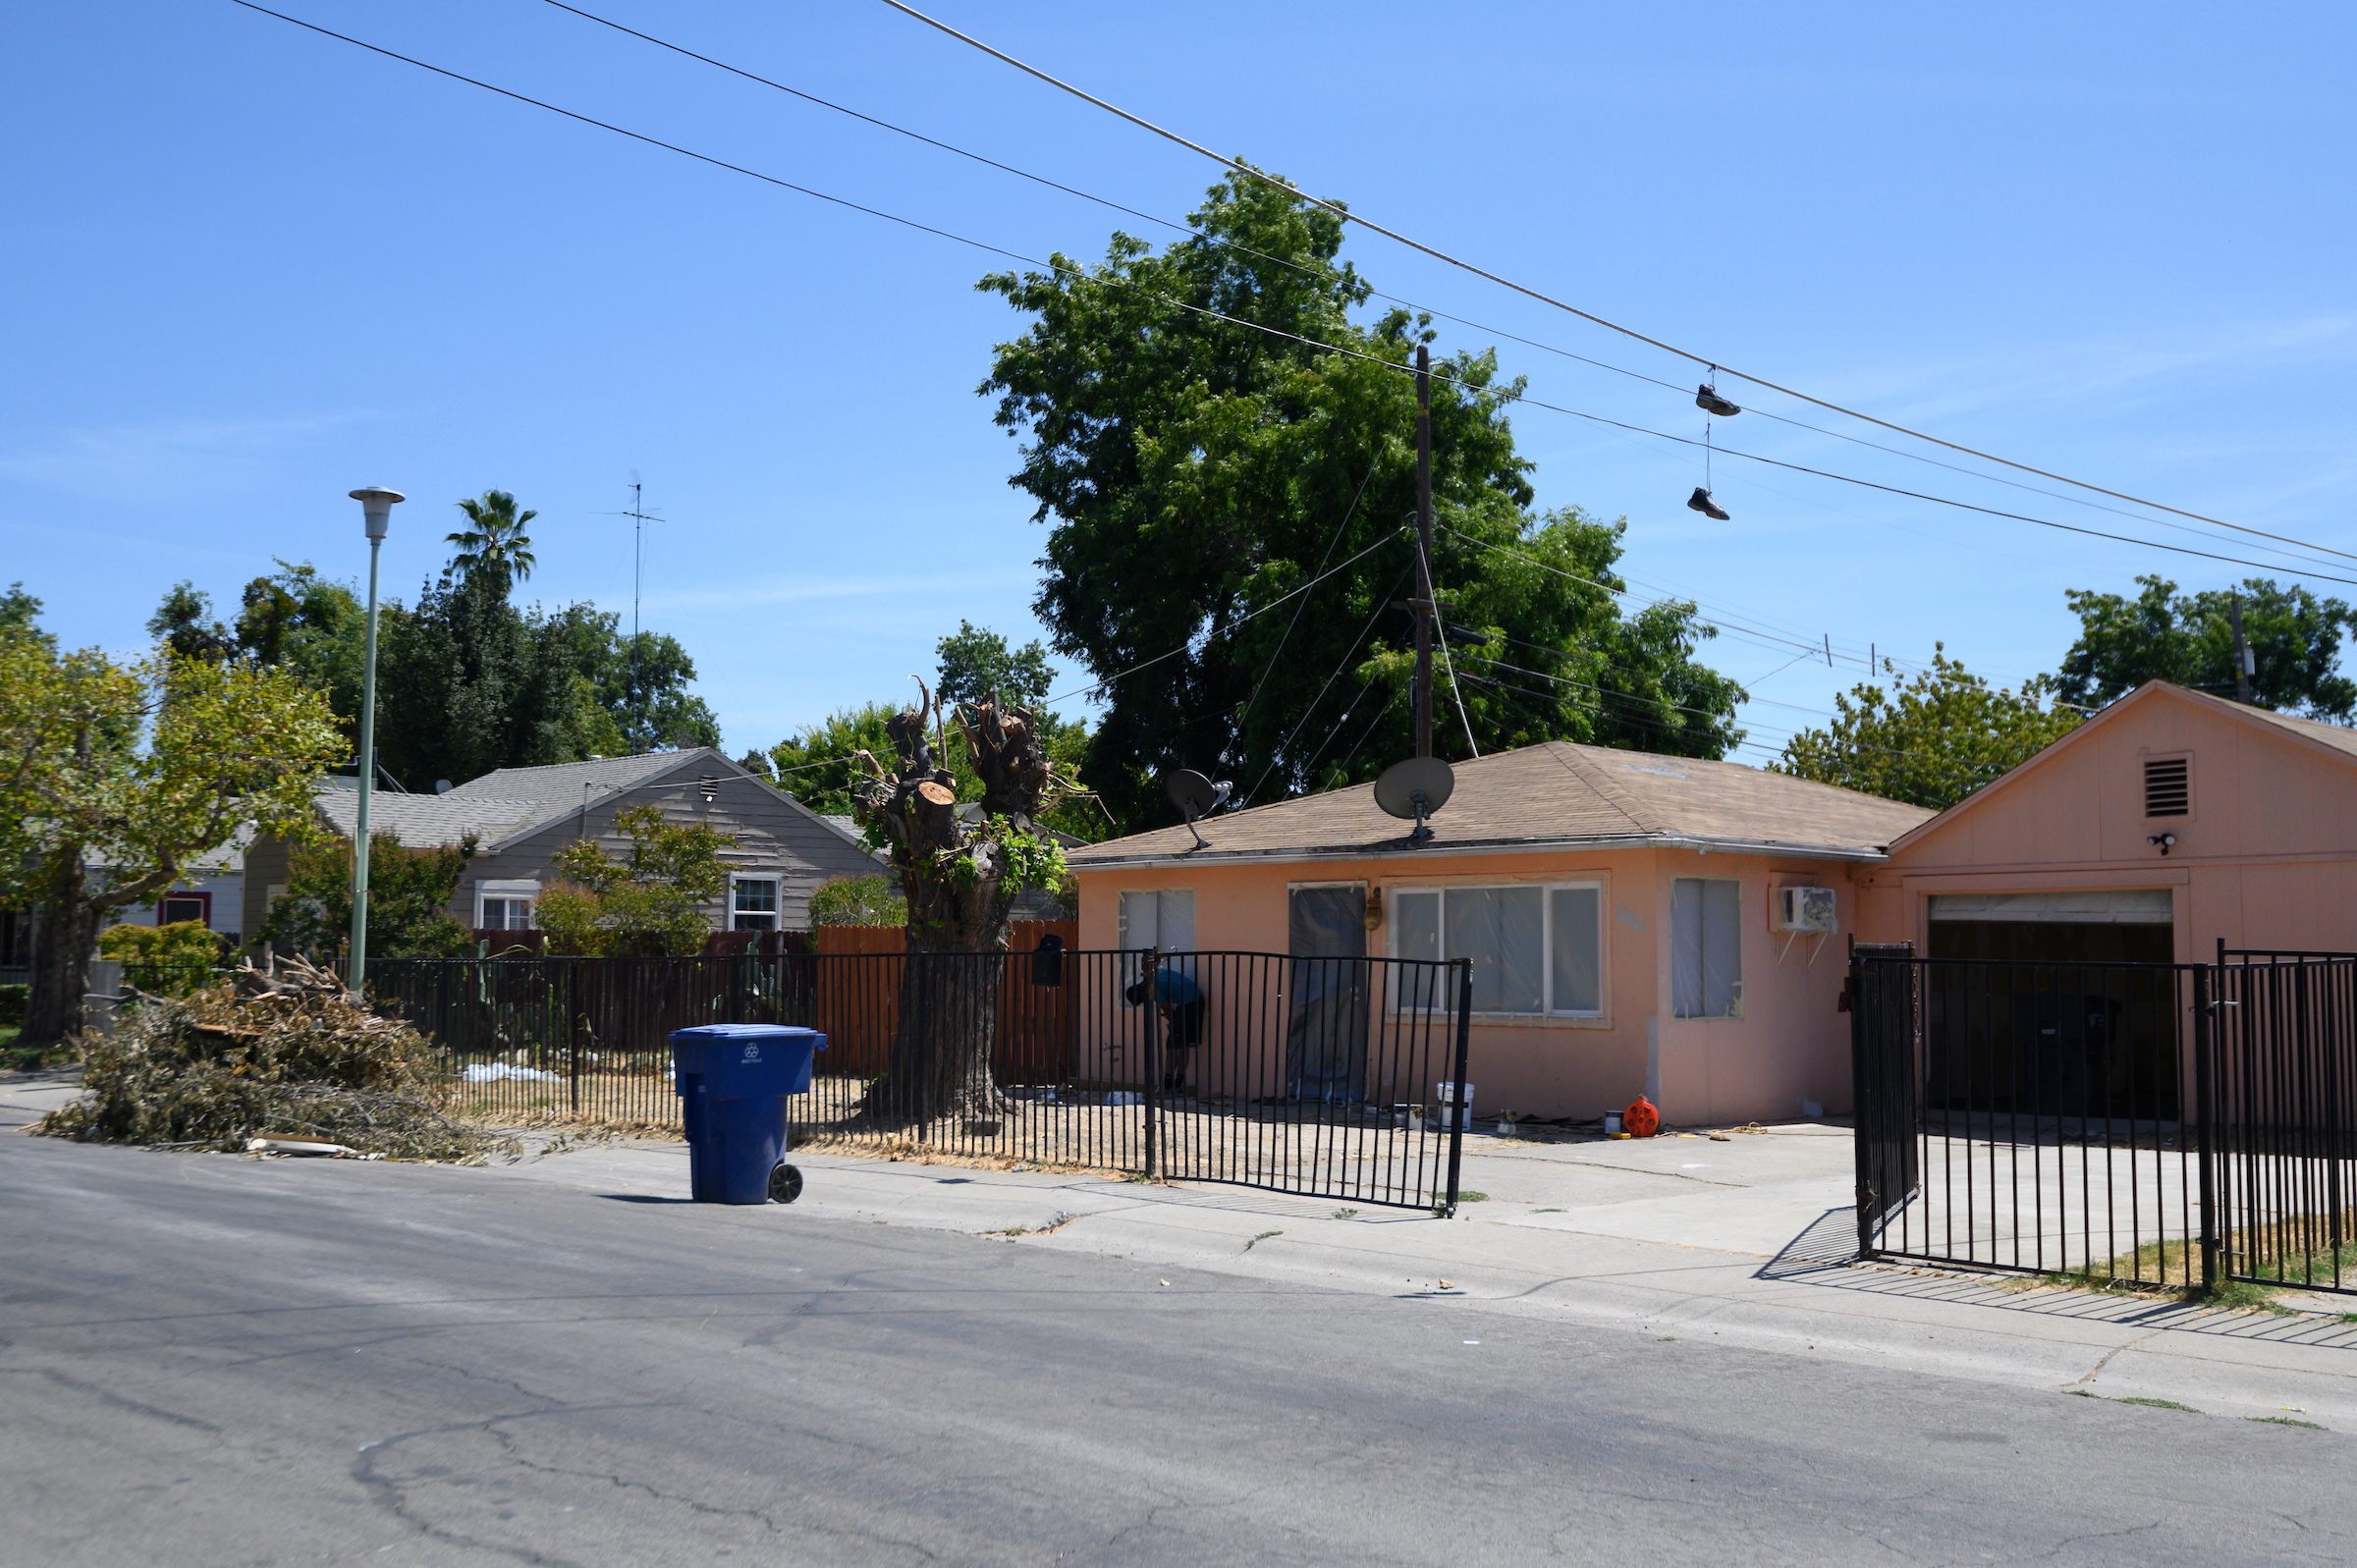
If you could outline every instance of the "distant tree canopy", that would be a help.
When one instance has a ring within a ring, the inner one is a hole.
[[[1946,809],[2075,728],[2085,716],[2071,708],[2053,704],[2055,678],[2035,676],[2017,691],[1992,687],[1986,678],[1973,675],[1936,643],[1933,668],[1901,680],[1892,669],[1888,685],[1864,681],[1835,699],[1837,713],[1831,726],[1794,734],[1773,770],[1933,809]]]
[[[463,782],[501,767],[530,766],[719,742],[718,721],[693,691],[694,664],[675,637],[655,631],[622,634],[618,615],[578,603],[554,612],[513,605],[510,590],[535,564],[523,525],[536,515],[504,491],[490,491],[479,501],[460,502],[470,526],[450,536],[455,555],[438,579],[424,583],[413,606],[393,599],[380,605],[376,761],[404,788],[424,793],[440,779]],[[323,578],[311,565],[280,562],[278,572],[247,583],[234,623],[216,619],[209,595],[189,581],[174,586],[149,622],[149,631],[180,657],[284,670],[327,697],[348,745],[357,746],[366,611],[353,585]]]
[[[2056,689],[2064,700],[2086,707],[2102,706],[2156,677],[2230,699],[2236,695],[2231,589],[2180,594],[2175,583],[2156,575],[2139,575],[2140,592],[2134,599],[2089,590],[2066,590],[2065,598],[2082,622],[2081,634],[2063,659]],[[2249,578],[2239,585],[2242,627],[2256,667],[2250,680],[2252,701],[2258,706],[2344,724],[2357,717],[2357,682],[2337,672],[2343,642],[2357,625],[2357,613],[2339,599],[2323,598],[2296,584],[2280,588],[2273,579]]]
[[[1180,765],[1234,779],[1245,803],[1369,778],[1409,751],[1410,617],[1394,606],[1412,595],[1415,395],[1407,367],[1430,323],[1398,309],[1355,323],[1370,288],[1339,254],[1341,219],[1255,179],[1220,183],[1189,220],[1202,232],[1161,251],[1119,232],[1095,268],[1059,254],[1054,272],[991,274],[978,284],[1031,319],[1021,337],[1001,345],[980,393],[997,398],[995,421],[1024,439],[1012,484],[1036,500],[1035,519],[1050,524],[1036,608],[1055,647],[1104,681],[1109,707],[1091,736],[1084,776],[1126,830],[1170,820],[1156,776]],[[1624,619],[1616,600],[1621,528],[1568,509],[1541,515],[1507,417],[1521,383],[1499,383],[1493,353],[1464,350],[1435,361],[1432,400],[1437,592],[1456,632],[1453,683],[1442,677],[1434,730],[1444,755],[1464,756],[1468,726],[1483,752],[1553,737],[1716,758],[1736,742],[1737,684],[1692,661],[1709,629],[1689,605],[1664,604]],[[1295,602],[1279,601],[1332,569]]]
[[[1036,640],[1014,650],[1002,635],[961,620],[959,631],[936,644],[939,663],[936,693],[943,701],[971,704],[986,700],[996,692],[1009,703],[1032,708],[1049,696],[1054,674],[1041,644]]]
[[[786,791],[816,812],[853,816],[857,787],[875,776],[856,756],[863,749],[883,767],[892,768],[895,748],[886,727],[902,705],[878,701],[835,712],[797,736],[790,736],[771,748],[760,771]],[[1037,641],[1014,650],[996,632],[961,621],[959,632],[940,639],[936,693],[968,706],[986,699],[994,683],[1010,703],[1028,708],[1046,694],[1053,674]],[[1033,708],[1040,725],[1041,749],[1061,778],[1082,778],[1089,737],[1084,726]],[[1049,828],[1093,841],[1106,837],[1110,826],[1104,812],[1092,801],[1067,798],[1054,805],[1043,820]],[[952,787],[960,803],[978,801],[982,786],[962,745],[950,744],[937,759],[953,776]]]

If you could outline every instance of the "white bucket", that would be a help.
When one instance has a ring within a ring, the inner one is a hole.
[[[1622,1129],[1621,1122],[1622,1113],[1617,1109],[1605,1113],[1603,1120],[1605,1133],[1609,1136],[1620,1133]]]

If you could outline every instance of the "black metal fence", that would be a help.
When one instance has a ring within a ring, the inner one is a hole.
[[[2208,1238],[2214,1275],[2315,1289],[2357,1290],[2357,1217],[2350,1210],[2357,1184],[2357,955],[2285,952],[2234,952],[2221,947],[2198,1012],[2204,1022],[2197,1087],[2204,1157],[2203,1192],[2215,1223]]]
[[[1463,1082],[1471,1012],[1467,965],[1386,959],[1307,959],[1276,954],[1052,950],[1009,953],[787,953],[689,958],[529,958],[378,961],[367,983],[376,1003],[407,1017],[449,1054],[464,1112],[507,1125],[540,1120],[666,1127],[680,1122],[666,1037],[678,1028],[711,1022],[770,1022],[810,1027],[828,1036],[811,1091],[791,1111],[796,1146],[850,1145],[1228,1182],[1401,1207],[1453,1209],[1463,1123],[1440,1115],[1444,1085]],[[911,1118],[878,1086],[949,1008],[962,1040],[987,1039],[989,1076],[979,1095],[952,1096],[948,1109]]]
[[[1915,958],[1906,948],[1858,948],[1853,956],[1851,989],[1860,1253],[2183,1287],[2238,1279],[2326,1290],[2357,1290],[2348,1198],[2357,1135],[2357,956],[2220,952],[2215,964],[2054,963]]]

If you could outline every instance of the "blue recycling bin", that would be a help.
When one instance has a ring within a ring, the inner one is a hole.
[[[826,1048],[826,1036],[806,1028],[760,1024],[716,1024],[678,1030],[670,1036],[690,1157],[691,1196],[697,1202],[744,1205],[793,1201],[800,1192],[800,1173],[780,1160],[789,1147],[787,1097],[810,1090],[813,1053]]]

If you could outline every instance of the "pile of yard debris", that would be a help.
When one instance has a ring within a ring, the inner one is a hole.
[[[259,1138],[290,1138],[342,1145],[354,1152],[403,1159],[471,1162],[492,1151],[498,1140],[446,1115],[452,1078],[427,1042],[406,1023],[376,1015],[350,998],[334,974],[298,961],[265,974],[248,966],[236,981],[183,998],[137,997],[112,1037],[83,1046],[83,1101],[49,1114],[36,1130],[48,1135],[180,1148],[243,1151]]]

